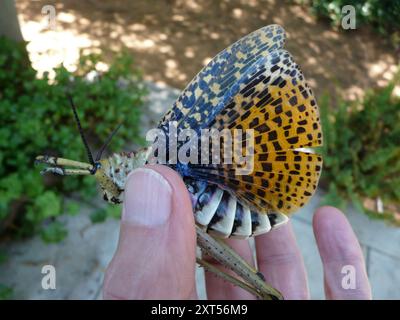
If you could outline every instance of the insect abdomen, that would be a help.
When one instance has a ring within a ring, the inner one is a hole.
[[[288,218],[284,215],[279,213],[261,214],[251,211],[248,207],[241,204],[235,196],[215,185],[202,181],[197,181],[186,178],[185,183],[190,193],[196,222],[207,230],[207,232],[215,235],[221,238],[235,237],[236,238],[247,238],[251,236],[256,236],[267,232],[287,222]]]

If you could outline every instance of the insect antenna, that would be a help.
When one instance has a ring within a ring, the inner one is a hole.
[[[67,95],[70,102],[71,107],[73,111],[74,115],[78,128],[80,135],[86,149],[89,162],[91,164],[94,166],[95,166],[95,162],[85,136],[81,125],[80,120],[77,113],[76,106],[75,106],[71,95],[67,94],[69,95]]]
[[[111,141],[111,140],[113,137],[117,132],[120,128],[122,124],[121,122],[111,133],[108,137],[107,139],[98,152],[96,156],[95,160],[98,161],[101,159],[102,154],[107,146],[108,146]]]

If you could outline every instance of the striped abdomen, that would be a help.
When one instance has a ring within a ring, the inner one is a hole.
[[[279,213],[261,214],[252,211],[246,206],[241,205],[235,196],[215,185],[202,181],[185,178],[185,183],[190,193],[196,222],[203,227],[209,232],[223,238],[231,237],[244,238],[261,234],[269,231],[274,228],[287,222],[288,220],[287,216]]]

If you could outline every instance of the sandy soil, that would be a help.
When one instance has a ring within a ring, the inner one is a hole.
[[[274,23],[281,24],[287,31],[288,37],[286,47],[293,55],[301,66],[312,87],[318,96],[327,91],[333,100],[339,93],[349,98],[361,96],[366,88],[384,84],[396,71],[396,58],[394,50],[385,44],[384,40],[370,30],[364,28],[348,31],[343,30],[335,31],[326,23],[318,21],[304,8],[284,1],[267,0],[201,1],[189,0],[141,1],[107,0],[97,1],[66,0],[62,1],[48,0],[44,1],[18,0],[17,5],[22,29],[25,39],[32,41],[28,48],[35,67],[41,71],[45,70],[62,61],[73,68],[80,48],[103,50],[106,62],[111,60],[112,55],[126,46],[133,54],[146,79],[164,83],[177,88],[183,88],[208,60],[225,47],[242,36],[262,26]],[[50,30],[47,16],[41,13],[42,7],[50,4],[56,8],[56,25],[54,30]]]

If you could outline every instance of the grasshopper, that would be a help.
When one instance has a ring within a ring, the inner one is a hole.
[[[179,161],[172,163],[167,158],[164,164],[168,165],[182,176],[191,197],[196,224],[197,243],[201,250],[219,262],[223,266],[234,271],[235,276],[217,268],[199,256],[196,261],[207,270],[263,299],[283,299],[281,293],[266,283],[263,275],[250,265],[222,240],[229,237],[246,238],[267,232],[288,222],[287,215],[304,206],[316,190],[322,167],[322,156],[305,150],[322,145],[322,133],[318,108],[314,96],[299,67],[288,52],[284,50],[285,30],[277,25],[269,25],[253,32],[234,43],[212,59],[188,85],[174,104],[159,123],[158,129],[165,133],[170,133],[170,124],[175,123],[179,134],[188,129],[198,134],[206,129],[231,132],[236,130],[252,132],[251,138],[242,139],[240,152],[250,150],[253,156],[253,166],[251,171],[243,173],[237,163],[203,163]],[[126,179],[130,171],[152,162],[155,156],[154,145],[132,152],[113,153],[109,158],[102,158],[103,152],[118,129],[114,130],[94,159],[85,137],[72,99],[71,104],[76,122],[88,156],[88,163],[55,157],[38,156],[35,161],[49,165],[41,172],[62,175],[91,175],[96,178],[102,190],[104,200],[114,204],[122,203]],[[185,146],[183,142],[175,147],[179,150]],[[216,151],[223,153],[222,147]],[[199,140],[203,148],[204,142]]]

